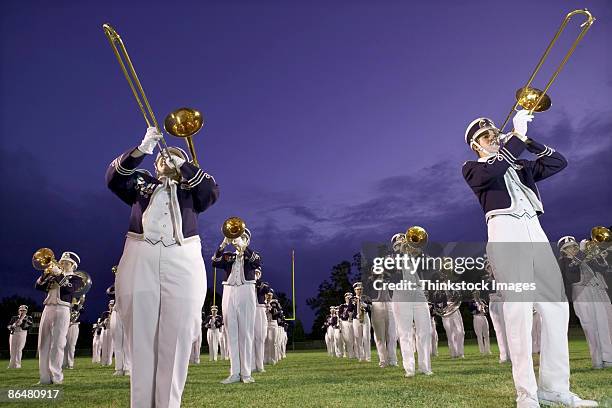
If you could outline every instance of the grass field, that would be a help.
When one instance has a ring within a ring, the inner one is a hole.
[[[304,351],[288,352],[287,358],[274,367],[268,367],[266,373],[255,374],[256,383],[223,385],[218,382],[228,375],[229,361],[210,363],[203,354],[201,366],[190,366],[188,379],[183,396],[183,407],[343,407],[347,406],[374,407],[514,407],[514,393],[510,366],[498,364],[495,344],[492,356],[480,356],[476,345],[471,342],[466,343],[466,359],[452,361],[448,356],[448,349],[440,342],[440,355],[432,360],[434,376],[418,375],[412,378],[404,378],[402,368],[377,368],[375,349],[372,354],[373,363],[359,363],[353,360],[331,358],[323,351]],[[129,405],[129,378],[112,376],[113,369],[92,364],[90,358],[78,358],[75,370],[66,370],[64,384],[50,388],[63,388],[63,400],[54,405],[65,407],[125,407]],[[612,369],[592,371],[588,349],[584,340],[571,340],[570,345],[572,375],[571,380],[572,390],[582,396],[597,399],[604,406],[612,407]],[[27,359],[20,370],[0,370],[0,389],[31,387],[38,379],[37,360]],[[21,402],[3,405],[8,406],[38,407],[49,406],[48,402]],[[9,363],[4,360],[0,362],[5,368]]]

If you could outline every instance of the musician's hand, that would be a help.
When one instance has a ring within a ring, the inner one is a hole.
[[[221,249],[221,250],[228,246],[230,244],[230,240],[226,237],[224,237],[224,238],[220,245],[219,244],[219,249]]]
[[[141,144],[138,146],[138,150],[146,154],[152,154],[155,147],[158,142],[162,137],[162,135],[156,127],[148,127]]]
[[[531,122],[534,116],[533,114],[529,114],[529,110],[522,110],[518,111],[515,115],[513,119],[514,132],[517,133],[519,138],[524,141],[526,138],[527,130],[528,126],[528,122]]]
[[[180,168],[185,162],[186,161],[182,158],[174,155],[172,155],[170,159],[166,159],[166,164],[168,168],[174,169],[176,163],[176,167],[180,169]]]

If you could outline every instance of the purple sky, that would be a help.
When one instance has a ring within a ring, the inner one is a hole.
[[[573,7],[587,7],[599,18],[552,88],[553,109],[536,117],[529,134],[566,154],[571,164],[562,174],[540,185],[546,212],[541,220],[552,241],[569,232],[583,237],[594,224],[612,225],[612,188],[609,156],[612,151],[612,4],[608,1],[445,1],[429,2],[229,2],[132,2],[46,1],[3,2],[0,9],[0,126],[3,182],[1,297],[16,293],[43,299],[32,288],[36,274],[30,267],[31,254],[39,247],[77,251],[94,280],[89,309],[95,315],[103,308],[104,290],[112,281],[110,269],[120,258],[130,210],[105,188],[103,177],[107,164],[121,152],[139,143],[146,127],[100,26],[107,21],[122,35],[159,121],[179,105],[200,108],[208,122],[195,141],[202,168],[214,175],[222,190],[219,202],[199,218],[207,261],[220,238],[220,225],[228,215],[243,216],[253,233],[252,245],[263,254],[265,278],[280,291],[290,291],[290,249],[296,249],[297,298],[300,315],[309,331],[313,315],[304,303],[335,264],[352,256],[364,241],[383,240],[415,223],[427,228],[433,241],[484,239],[486,230],[480,207],[461,177],[461,164],[472,156],[462,140],[466,124],[482,114],[501,122],[512,105],[515,90],[523,84],[565,14]],[[549,73],[577,31],[575,22],[566,31],[544,69]],[[167,140],[183,147],[183,141],[172,138]]]

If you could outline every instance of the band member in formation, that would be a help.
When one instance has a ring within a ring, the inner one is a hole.
[[[419,289],[402,291],[394,291],[392,308],[397,328],[405,377],[413,377],[416,370],[414,352],[418,353],[418,370],[425,375],[432,375],[431,364],[431,323],[427,299],[423,291]],[[391,244],[394,252],[407,254],[412,257],[417,257],[422,254],[427,238],[423,239],[418,245],[406,238],[406,234],[396,234],[392,237]],[[401,278],[406,282],[412,282],[418,286],[420,279],[419,271],[412,268],[412,264],[408,264],[408,268],[401,270]]]
[[[330,306],[330,313],[326,317],[322,328],[324,329],[325,333],[324,339],[326,344],[327,352],[329,356],[335,356],[334,331],[332,324],[332,318],[334,306]]]
[[[111,316],[113,312],[115,300],[110,300],[108,306],[108,310],[103,312],[101,317],[102,321],[103,329],[101,337],[102,342],[101,347],[101,365],[106,366],[111,366],[113,362],[113,353],[114,349],[113,340],[113,335],[110,323]]]
[[[355,312],[355,306],[352,300],[353,295],[350,291],[344,294],[345,302],[338,307],[338,311],[341,322],[341,328],[340,330],[342,335],[344,352],[344,357],[348,356],[348,358],[355,358],[354,342],[353,319]]]
[[[110,331],[112,334],[112,338],[113,350],[115,358],[115,369],[114,376],[121,376],[125,375],[129,376],[131,374],[130,361],[130,355],[129,344],[122,320],[120,315],[116,297],[115,294],[115,284],[113,283],[107,290],[106,292],[110,299],[115,302],[110,318]],[[117,266],[113,266],[111,270],[115,279],[117,274]]]
[[[332,329],[332,345],[334,352],[335,357],[340,358],[343,356],[343,350],[341,328],[341,323],[340,319],[338,315],[338,306],[331,306],[331,316],[330,325]]]
[[[465,132],[465,141],[479,159],[463,164],[463,176],[479,200],[484,212],[488,230],[487,256],[492,264],[496,282],[512,284],[519,282],[537,282],[537,297],[533,302],[533,293],[504,293],[504,317],[510,353],[518,407],[538,407],[539,403],[575,406],[597,406],[596,402],[583,400],[569,391],[569,359],[567,333],[569,312],[567,303],[562,295],[564,291],[560,270],[545,233],[542,229],[537,216],[544,211],[536,183],[561,171],[567,164],[565,158],[558,152],[527,137],[527,125],[534,117],[522,109],[513,118],[514,131],[503,135],[490,119],[479,118],[471,122]],[[534,306],[541,315],[543,328],[540,364],[540,381],[536,382],[531,351],[532,310]],[[525,149],[537,156],[536,161],[518,159]]]
[[[593,368],[598,369],[612,367],[612,306],[607,291],[607,285],[603,274],[609,269],[606,259],[600,254],[590,253],[581,248],[573,236],[565,236],[559,240],[558,245],[561,255],[559,261],[560,266],[563,273],[568,294],[572,300],[575,312],[579,319],[589,346]]]
[[[28,330],[33,324],[31,316],[27,315],[28,309],[28,305],[21,305],[18,309],[18,314],[12,317],[7,327],[10,333],[9,338],[10,361],[8,368],[21,368],[22,353],[26,342]]]
[[[356,316],[353,317],[353,328],[356,358],[360,361],[371,361],[371,322],[370,324],[371,299],[365,295],[362,295],[363,287],[361,282],[355,282],[353,286],[355,293],[352,299],[355,309]]]
[[[102,319],[98,318],[96,324],[95,322],[92,328],[92,363],[101,363],[101,352],[102,338],[101,340],[103,328]]]
[[[273,289],[270,289],[266,296],[266,304],[267,330],[264,355],[265,363],[275,365],[279,361],[278,348],[278,320],[281,310],[278,300],[273,298],[274,294]]]
[[[223,269],[225,273],[222,307],[224,314],[224,325],[228,333],[230,360],[230,375],[221,383],[226,384],[237,382],[250,383],[254,382],[251,373],[256,306],[255,281],[255,271],[261,267],[260,255],[249,248],[251,234],[249,230],[245,229],[244,233],[231,241],[226,237],[222,242],[213,257],[213,267]],[[230,243],[236,248],[235,252],[222,252]]]
[[[207,330],[207,339],[209,351],[209,361],[217,361],[217,357],[219,348],[219,336],[220,330],[223,325],[223,321],[220,315],[218,315],[218,308],[214,304],[211,308],[211,314],[205,318],[204,325]]]
[[[70,321],[69,328],[67,334],[67,339],[64,354],[63,368],[74,369],[74,361],[76,346],[79,334],[79,328],[80,322],[78,321],[80,316],[80,310],[82,309],[82,305],[78,304],[74,304],[71,311],[70,316]]]
[[[62,366],[64,358],[64,353],[70,321],[71,304],[74,291],[73,287],[65,284],[65,276],[74,272],[80,262],[80,258],[73,252],[64,252],[57,265],[51,265],[49,272],[45,271],[36,281],[36,289],[47,292],[44,302],[44,308],[39,326],[38,344],[39,366],[40,384],[61,384],[63,380]]]
[[[261,268],[255,271],[255,275],[256,281],[255,286],[257,302],[256,308],[254,334],[254,345],[252,370],[256,372],[265,372],[264,365],[265,345],[267,334],[266,300],[266,294],[270,292],[270,287],[268,283],[261,280],[262,274]]]
[[[473,326],[475,334],[476,335],[480,353],[486,355],[491,354],[490,348],[489,327],[487,316],[487,305],[480,297],[480,293],[476,290],[473,294],[473,298],[469,305],[469,309],[473,316]]]
[[[433,311],[433,306],[430,302],[429,307],[431,319],[432,341],[432,345],[431,354],[434,356],[438,356],[438,340],[439,342],[437,330],[436,316]]]
[[[371,317],[371,321],[374,333],[374,337],[379,361],[379,367],[383,368],[387,366],[397,366],[397,332],[395,319],[392,308],[392,302],[389,292],[386,288],[378,291],[376,298],[372,300]]]
[[[281,359],[287,358],[286,357],[286,348],[288,340],[288,323],[283,316],[280,326],[281,330],[280,331],[280,353]]]
[[[137,166],[151,154],[163,135],[155,128],[149,127],[139,147],[130,149],[115,159],[108,168],[106,178],[109,189],[131,207],[130,223],[123,254],[117,268],[116,283],[116,299],[131,353],[131,406],[179,407],[185,383],[193,339],[197,336],[196,327],[200,319],[206,293],[206,275],[196,217],[217,201],[219,190],[214,178],[189,161],[186,153],[180,148],[172,147],[157,155],[155,162],[156,178],[143,171],[137,171]]]

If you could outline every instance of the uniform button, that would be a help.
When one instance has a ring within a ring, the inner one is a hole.
[[[164,223],[163,227],[165,228],[166,226]]]

